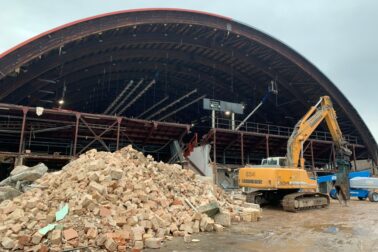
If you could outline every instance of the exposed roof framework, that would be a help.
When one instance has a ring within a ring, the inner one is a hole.
[[[0,102],[37,106],[52,107],[58,106],[57,101],[64,97],[64,108],[93,113],[102,113],[117,97],[122,90],[132,81],[134,86],[143,78],[143,82],[135,91],[136,99],[122,114],[131,118],[142,114],[144,118],[157,120],[162,117],[169,121],[184,123],[199,122],[199,118],[208,118],[208,112],[202,110],[200,103],[193,103],[190,107],[185,105],[202,96],[234,102],[245,103],[247,110],[251,110],[264,95],[271,80],[277,81],[278,95],[270,97],[264,105],[251,120],[263,123],[268,123],[291,127],[321,95],[330,95],[336,107],[339,122],[344,133],[356,136],[360,139],[360,143],[366,146],[370,156],[377,160],[377,144],[358,113],[346,98],[329,79],[307,60],[290,48],[279,41],[253,28],[226,17],[194,11],[171,9],[145,9],[110,13],[76,21],[46,32],[19,45],[0,55]],[[166,110],[164,108],[184,95],[185,99]],[[143,112],[163,99],[166,100],[148,113]],[[155,79],[154,85],[147,87]],[[163,111],[151,118],[159,110]],[[197,92],[185,97],[194,90]]]

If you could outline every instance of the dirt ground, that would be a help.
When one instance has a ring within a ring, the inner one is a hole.
[[[311,251],[341,251],[346,252],[365,251],[378,251],[378,204],[366,201],[351,200],[348,207],[340,206],[337,201],[332,201],[331,205],[328,209],[314,210],[310,210],[299,213],[293,213],[285,212],[281,209],[269,207],[263,209],[263,217],[258,223],[244,223],[234,224],[224,232],[220,233],[202,233],[192,237],[201,240],[196,243],[184,243],[183,238],[177,238],[166,243],[160,251],[194,252],[205,251],[247,251],[254,252],[267,251],[288,252],[294,251],[298,252]]]

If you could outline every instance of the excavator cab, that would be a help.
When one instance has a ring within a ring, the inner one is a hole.
[[[275,167],[280,167],[282,168],[287,166],[287,161],[286,157],[268,157],[270,158],[262,159],[261,166],[267,166],[272,167],[277,166]]]

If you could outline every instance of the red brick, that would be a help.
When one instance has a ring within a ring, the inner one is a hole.
[[[127,246],[125,245],[120,245],[119,244],[118,249],[117,251],[122,252],[126,252],[126,250]]]
[[[48,252],[49,250],[49,249],[46,245],[42,244],[41,243],[39,250],[39,252]]]
[[[109,215],[111,215],[111,211],[110,209],[105,207],[101,207],[100,209],[100,213],[99,213],[101,217],[111,216]]]
[[[27,235],[21,235],[23,236],[19,236],[18,241],[18,245],[23,247],[29,245],[30,243],[31,237]]]
[[[64,237],[66,240],[70,240],[78,237],[78,235],[77,231],[71,228],[70,229],[64,230],[63,233]]]
[[[79,243],[79,239],[77,238],[73,239],[72,239],[68,241],[68,245],[69,244],[74,247],[78,247]]]
[[[89,228],[87,232],[87,234],[86,234],[89,239],[95,239],[97,237],[98,233],[96,228]]]
[[[183,205],[182,201],[178,199],[177,199],[173,200],[174,201],[170,204],[173,205]]]

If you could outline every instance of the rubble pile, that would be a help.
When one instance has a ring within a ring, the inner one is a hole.
[[[128,146],[114,153],[89,151],[67,165],[60,172],[48,173],[34,182],[40,186],[29,190],[17,197],[0,203],[0,251],[18,249],[28,251],[58,251],[74,248],[89,248],[89,250],[118,251],[139,251],[145,248],[160,248],[165,240],[178,236],[183,237],[185,242],[191,242],[190,234],[206,231],[221,231],[233,221],[257,221],[261,215],[261,211],[257,205],[232,200],[211,183],[197,179],[194,173],[179,166],[154,161],[151,156],[146,156]]]

